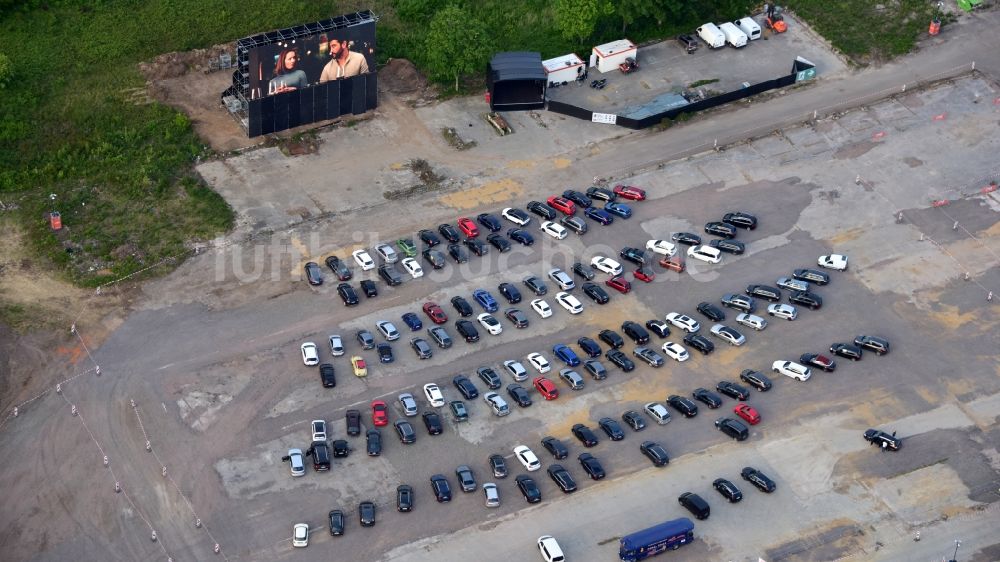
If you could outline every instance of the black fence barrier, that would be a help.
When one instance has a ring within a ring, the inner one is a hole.
[[[550,111],[589,121],[591,121],[593,112],[592,110],[576,106],[563,102],[549,99],[547,102],[547,109]]]

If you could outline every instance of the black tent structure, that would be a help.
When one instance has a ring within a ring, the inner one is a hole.
[[[495,54],[487,66],[487,79],[491,111],[512,111],[541,109],[545,107],[546,76],[540,54],[536,52],[503,52]]]

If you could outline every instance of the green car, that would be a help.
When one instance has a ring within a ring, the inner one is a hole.
[[[397,245],[401,252],[407,257],[412,257],[416,256],[416,247],[412,239],[406,238],[397,240]]]

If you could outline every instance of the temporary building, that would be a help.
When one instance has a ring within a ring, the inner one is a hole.
[[[629,39],[622,39],[593,47],[590,62],[590,67],[595,67],[602,73],[615,70],[618,70],[619,64],[623,63],[629,57],[636,58],[637,54],[637,48]]]
[[[585,63],[574,53],[570,53],[559,57],[542,61],[542,64],[546,73],[548,83],[572,82],[579,76],[586,72]]]

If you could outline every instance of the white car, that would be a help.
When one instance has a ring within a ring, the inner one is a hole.
[[[840,254],[831,254],[829,255],[825,255],[818,258],[818,265],[822,267],[839,271],[843,271],[847,269],[848,265],[848,257]]]
[[[390,245],[386,244],[380,244],[375,247],[375,251],[385,262],[390,264],[398,262],[398,255],[395,251]]]
[[[552,237],[558,240],[565,239],[568,235],[568,230],[560,225],[551,221],[545,221],[541,223],[541,230]]]
[[[712,264],[717,264],[721,262],[721,252],[717,249],[713,247],[705,245],[699,245],[695,246],[691,246],[687,251],[687,257],[694,258]]]
[[[502,217],[519,226],[524,226],[530,223],[531,219],[528,215],[519,209],[517,213],[511,212],[515,210],[511,208],[504,208],[501,212]]]
[[[596,256],[591,261],[591,266],[599,270],[612,276],[622,275],[623,271],[623,268],[620,263],[610,258],[602,256]]]
[[[671,257],[675,255],[677,249],[675,244],[664,240],[648,240],[646,244],[646,249],[665,256],[667,257]]]
[[[683,330],[688,333],[692,333],[697,332],[700,328],[700,324],[695,320],[688,316],[674,312],[666,314],[665,320],[676,327]]]
[[[736,318],[736,322],[740,324],[751,328],[758,331],[765,329],[768,325],[766,320],[753,314],[745,313],[741,313]]]
[[[378,330],[388,341],[394,341],[400,339],[400,334],[394,325],[394,324],[388,321],[379,321],[375,323]]]
[[[582,303],[574,296],[566,292],[560,292],[555,295],[555,297],[558,303],[564,308],[572,314],[580,314],[583,310]]]
[[[794,306],[786,304],[770,304],[767,309],[768,315],[776,317],[783,318],[790,321],[797,319],[797,311]]]
[[[418,413],[418,406],[415,399],[411,393],[403,393],[398,396],[399,402],[404,411],[404,415],[408,417],[416,416]]]
[[[305,342],[300,346],[303,362],[307,366],[316,366],[319,362],[318,350],[316,344],[312,342]]]
[[[555,538],[549,535],[545,535],[538,538],[537,543],[541,556],[545,562],[565,562],[565,557],[560,547]]]
[[[740,346],[744,344],[746,340],[746,338],[736,330],[723,324],[714,324],[710,330],[711,333],[718,338],[725,341],[734,346]]]
[[[518,445],[513,448],[514,454],[524,467],[529,471],[535,471],[541,469],[541,464],[539,460],[529,447],[522,445]]]
[[[513,360],[508,360],[503,362],[504,368],[511,376],[515,381],[520,382],[526,381],[528,377],[528,373],[525,367],[519,361]]]
[[[547,359],[539,353],[534,352],[527,355],[527,361],[541,374],[545,374],[551,370],[551,366]]]
[[[489,508],[495,508],[500,506],[501,502],[498,488],[496,484],[491,482],[484,483],[482,488],[485,496],[485,505]]]
[[[367,251],[363,249],[352,251],[352,255],[359,266],[365,271],[371,270],[375,268],[375,262]]]
[[[429,383],[423,386],[424,393],[431,406],[436,407],[442,407],[446,404],[442,393],[437,384]]]
[[[656,402],[652,402],[645,404],[644,411],[660,425],[664,425],[671,421],[671,416],[669,412],[663,404]]]
[[[797,363],[790,361],[783,361],[779,360],[774,362],[772,365],[772,370],[777,373],[802,381],[808,380],[811,376],[811,371],[809,368]]]
[[[344,355],[345,351],[342,339],[340,335],[329,335],[329,343],[332,356],[340,356]]]
[[[293,547],[303,548],[308,546],[309,534],[309,525],[304,523],[300,523],[293,526],[293,542],[292,540]]]
[[[320,441],[325,442],[327,439],[327,431],[326,424],[324,420],[314,420],[311,422],[312,434],[312,442]]]
[[[483,313],[477,316],[478,322],[492,335],[498,335],[502,333],[502,327],[499,321],[493,316],[487,313]]]
[[[402,260],[403,267],[411,276],[414,279],[422,277],[424,273],[421,266],[417,262],[414,258],[407,257]]]
[[[290,464],[290,472],[293,477],[299,477],[305,474],[304,456],[300,449],[295,448],[290,450],[289,448],[287,457]]]
[[[544,299],[533,299],[530,304],[531,306],[541,318],[547,318],[553,315],[552,310]]]
[[[690,357],[690,356],[687,350],[682,345],[669,341],[663,344],[662,348],[661,348],[665,355],[679,362],[687,361]]]

